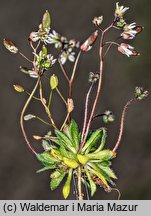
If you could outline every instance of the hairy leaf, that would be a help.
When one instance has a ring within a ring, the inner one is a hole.
[[[50,186],[51,190],[53,190],[57,188],[65,176],[66,174],[66,172],[62,172],[57,178],[52,178],[51,183],[50,181]]]
[[[62,190],[64,198],[67,199],[68,195],[69,197],[70,191],[70,187],[72,176],[72,169],[70,169],[68,175],[67,179],[64,186],[63,187],[63,192]]]
[[[45,167],[43,167],[43,168],[38,170],[36,173],[40,173],[48,170],[55,169],[56,167],[56,165],[49,165]]]
[[[108,176],[112,178],[117,179],[117,178],[114,172],[111,168],[102,166],[99,164],[98,163],[99,168],[105,172]]]
[[[100,145],[95,152],[95,153],[101,151],[104,147],[106,141],[107,133],[105,128],[102,128],[102,134],[101,141]]]
[[[88,148],[89,148],[89,152],[91,148],[95,145],[96,145],[101,136],[102,130],[103,129],[100,129],[98,130],[93,133],[92,134],[86,142],[81,151],[81,152],[85,152],[87,149]]]
[[[115,158],[115,153],[113,151],[107,150],[102,150],[102,151],[94,153],[87,154],[87,156],[91,159],[96,159],[104,161],[105,160],[106,161],[112,159],[114,156]]]
[[[59,162],[59,160],[58,160],[52,156],[49,152],[44,152],[40,154],[38,154],[36,155],[37,159],[45,165],[48,164],[53,164]]]
[[[88,178],[90,186],[91,192],[91,196],[93,196],[96,191],[97,188],[96,185],[92,179],[90,174],[88,170],[86,170],[86,174]]]
[[[79,166],[79,165],[76,160],[68,159],[70,158],[63,157],[63,160],[64,164],[65,164],[69,167],[75,169]]]
[[[78,150],[79,146],[80,138],[79,140],[79,135],[78,126],[74,120],[72,119],[71,123],[69,127],[69,130],[70,138],[72,141],[76,150]]]
[[[60,144],[64,145],[68,150],[74,152],[72,153],[76,153],[77,152],[75,148],[72,144],[71,140],[62,132],[58,130],[55,130],[55,132],[59,140]]]

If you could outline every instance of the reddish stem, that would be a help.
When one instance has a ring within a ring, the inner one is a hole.
[[[94,83],[92,83],[90,87],[86,97],[85,108],[84,122],[83,127],[81,141],[81,145],[83,142],[84,135],[86,128],[87,119],[88,113],[88,106],[90,94],[92,90],[93,86]]]
[[[134,99],[129,100],[124,107],[121,118],[120,129],[120,130],[117,142],[114,147],[112,151],[115,152],[116,152],[116,151],[118,148],[120,144],[123,133],[124,125],[125,118],[126,112],[129,106],[130,105],[132,105],[130,104],[136,100],[136,98],[132,98]]]

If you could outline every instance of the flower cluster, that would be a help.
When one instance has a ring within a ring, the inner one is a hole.
[[[139,26],[134,22],[130,24],[126,23],[126,20],[124,18],[125,13],[129,8],[130,7],[119,6],[119,3],[116,3],[115,18],[115,22],[116,26],[120,28],[123,32],[122,31],[121,36],[122,38],[127,40],[134,39],[136,35],[140,33],[143,29],[143,27]],[[140,55],[135,49],[135,48],[126,43],[121,43],[118,48],[119,49],[117,50],[123,54],[127,55],[128,57],[132,56],[136,56]]]
[[[73,39],[71,40],[67,40],[67,38],[62,36],[54,30],[53,30],[51,34],[50,33],[50,38],[49,42],[50,44],[54,44],[54,45],[56,49],[60,49],[61,51],[60,57],[59,57],[62,64],[65,64],[68,59],[70,61],[73,62],[75,61],[75,52],[72,50],[75,48],[79,48],[79,42]]]

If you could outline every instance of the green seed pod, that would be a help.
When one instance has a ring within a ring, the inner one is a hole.
[[[57,88],[58,84],[58,79],[56,75],[54,73],[50,78],[50,86],[53,91],[55,88]]]
[[[25,91],[23,87],[18,84],[14,85],[13,84],[14,89],[18,92],[21,93]]]
[[[50,29],[51,20],[50,15],[48,11],[47,9],[43,16],[42,23],[42,27],[44,31],[48,31],[46,30]]]
[[[19,53],[18,52],[18,49],[12,41],[4,39],[3,41],[3,45],[4,45],[6,49],[15,54]]]
[[[116,156],[115,152],[108,150],[104,150],[99,152],[93,153],[91,153],[87,155],[89,158],[90,159],[95,159],[104,161],[105,160],[109,160],[115,157]]]
[[[47,49],[45,45],[43,45],[42,50],[43,55],[46,56],[47,56]]]
[[[78,154],[77,157],[80,163],[84,165],[88,162],[89,158],[88,156]]]
[[[63,187],[63,192],[62,190],[64,198],[67,199],[68,195],[69,197],[70,191],[70,187],[72,175],[72,169],[70,169],[68,175],[67,180],[64,186]]]
[[[63,160],[64,164],[65,164],[69,167],[74,169],[78,167],[79,165],[76,161],[65,157],[63,157]]]

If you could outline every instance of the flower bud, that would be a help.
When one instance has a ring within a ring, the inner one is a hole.
[[[14,89],[18,92],[21,93],[25,91],[23,87],[18,84],[14,84],[16,85],[13,85]]]
[[[94,17],[93,21],[92,22],[97,26],[101,25],[103,21],[103,16],[98,16],[100,17]]]
[[[105,113],[103,115],[103,119],[104,123],[107,123],[112,122],[116,119],[115,118],[112,112],[110,111],[105,111]]]
[[[18,53],[18,49],[12,41],[4,39],[3,42],[3,44],[5,47],[7,49],[11,52],[15,54],[16,54]]]
[[[92,34],[81,46],[80,49],[84,52],[86,52],[90,50],[91,49],[93,44],[94,44],[97,39],[98,35],[98,31],[96,31],[93,33]]]
[[[142,100],[148,96],[149,94],[149,92],[144,90],[144,88],[142,87],[136,87],[135,90],[135,96],[138,100]]]

